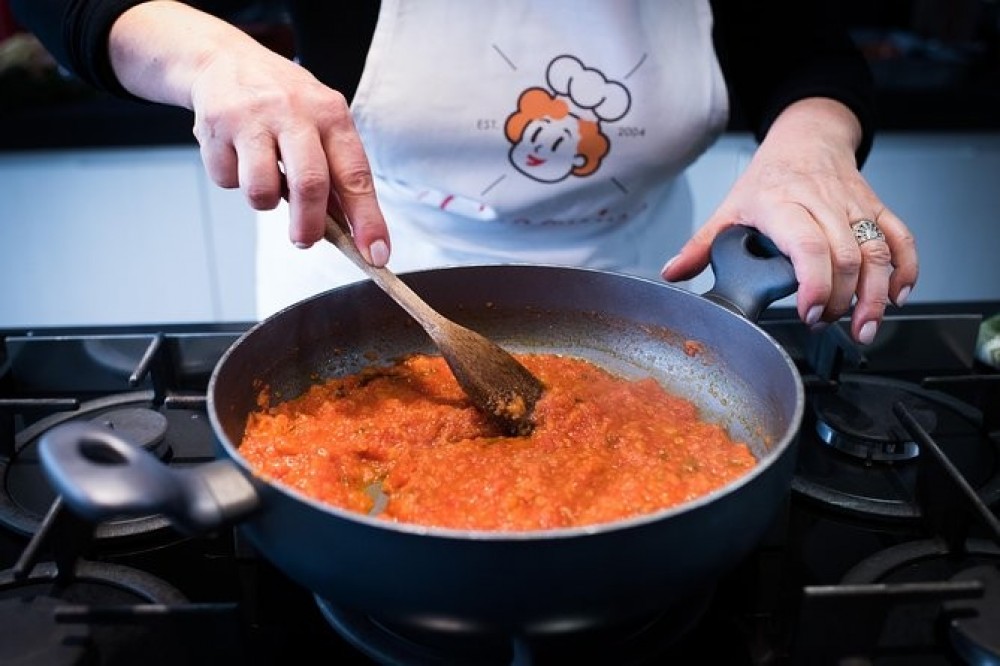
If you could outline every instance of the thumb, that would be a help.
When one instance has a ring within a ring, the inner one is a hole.
[[[706,224],[696,232],[674,257],[668,260],[661,270],[662,277],[669,282],[674,282],[686,280],[693,278],[699,274],[708,266],[710,259],[710,248],[715,237],[724,227],[720,225],[714,225]]]

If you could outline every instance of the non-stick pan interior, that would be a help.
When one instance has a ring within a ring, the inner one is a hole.
[[[798,420],[802,397],[794,366],[779,346],[755,325],[698,295],[662,283],[598,271],[561,267],[506,265],[435,269],[400,276],[425,300],[447,316],[478,331],[514,352],[552,352],[584,357],[626,377],[654,376],[667,388],[696,402],[706,418],[724,424],[732,434],[748,442],[760,460],[769,456]],[[238,446],[248,410],[256,408],[259,391],[266,386],[275,402],[296,396],[317,380],[354,372],[365,366],[389,363],[408,353],[435,351],[432,342],[417,324],[369,280],[326,292],[281,311],[246,334],[224,357],[210,388],[220,422],[232,446]]]

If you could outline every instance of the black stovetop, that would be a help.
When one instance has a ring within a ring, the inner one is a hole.
[[[995,517],[1000,506],[1000,374],[973,359],[974,335],[983,316],[1000,311],[1000,302],[911,306],[890,316],[874,345],[861,351],[849,342],[840,325],[812,335],[786,310],[767,311],[760,325],[787,350],[800,369],[809,399],[800,435],[798,471],[781,516],[755,552],[682,613],[674,609],[639,625],[554,640],[481,639],[463,642],[402,634],[314,598],[255,553],[236,529],[185,539],[160,517],[112,522],[91,533],[59,509],[35,455],[37,437],[53,425],[77,418],[97,419],[140,436],[166,433],[159,445],[175,465],[195,465],[214,458],[213,437],[205,412],[205,386],[218,358],[251,324],[247,323],[0,331],[0,663],[43,664],[313,663],[319,654],[328,663],[507,664],[576,663],[706,663],[764,665],[835,663],[852,655],[872,664],[961,664],[989,650],[996,607],[978,604],[1000,594],[1000,544]],[[893,460],[863,459],[818,423],[851,429],[861,420],[862,438],[882,438],[875,449]],[[880,405],[877,416],[848,405],[851,396]],[[39,544],[38,533],[57,536]]]

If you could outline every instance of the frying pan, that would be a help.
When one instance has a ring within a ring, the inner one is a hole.
[[[804,405],[802,382],[789,356],[754,322],[762,309],[797,287],[791,265],[763,236],[736,226],[718,237],[711,252],[716,285],[702,296],[659,282],[594,270],[538,265],[466,266],[403,274],[403,279],[435,308],[514,351],[557,352],[585,357],[627,377],[654,376],[668,388],[694,400],[707,418],[725,424],[733,436],[747,441],[760,462],[749,474],[701,498],[652,514],[586,527],[530,532],[465,531],[395,523],[322,504],[294,490],[254,477],[238,450],[245,422],[265,384],[283,397],[295,396],[319,379],[345,374],[413,352],[434,352],[427,336],[370,281],[346,285],[295,304],[249,329],[221,358],[208,384],[208,411],[217,439],[217,460],[187,469],[173,469],[97,424],[70,423],[52,430],[40,444],[40,455],[52,484],[75,513],[93,522],[129,515],[165,514],[182,531],[201,534],[234,522],[267,560],[325,602],[415,630],[544,634],[610,626],[682,605],[709,588],[759,544],[790,488],[796,435]],[[685,352],[685,341],[701,342],[704,351],[693,356]]]

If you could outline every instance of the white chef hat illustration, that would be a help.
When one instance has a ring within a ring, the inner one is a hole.
[[[627,88],[618,82],[609,80],[598,70],[585,67],[581,61],[572,56],[565,55],[555,58],[549,65],[546,76],[549,87],[569,104],[571,112],[582,119],[611,122],[622,118],[627,112],[630,106],[630,96]]]

